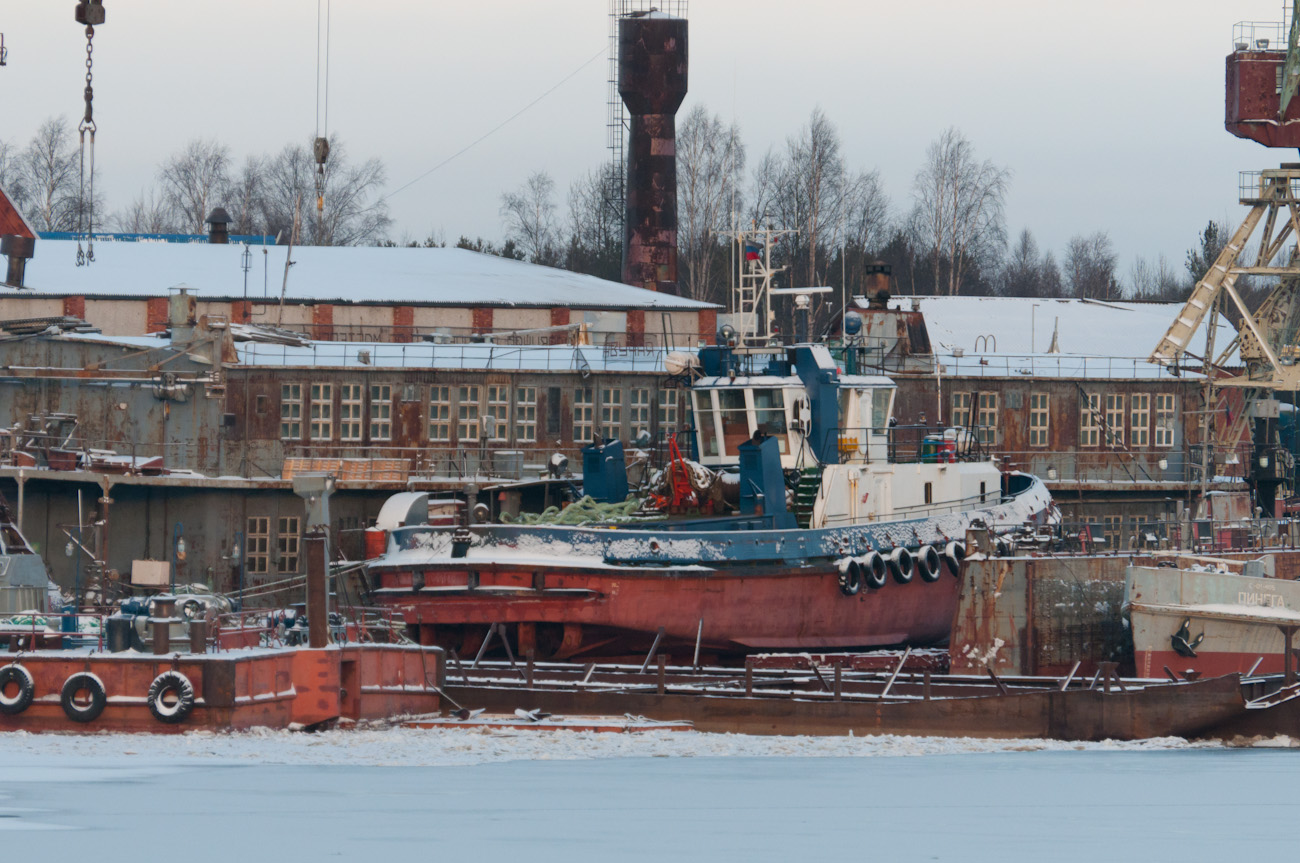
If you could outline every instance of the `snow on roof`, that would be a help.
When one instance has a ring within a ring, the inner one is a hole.
[[[465,307],[471,305],[590,309],[700,310],[718,306],[567,271],[455,248],[294,247],[286,295],[289,301],[403,304]],[[25,294],[145,297],[166,297],[169,288],[185,283],[203,299],[235,300],[244,298],[243,244],[96,241],[94,264],[77,268],[75,240],[40,239],[33,259],[28,263]],[[278,299],[289,248],[282,246],[249,246],[253,254],[247,294],[250,299]],[[0,291],[0,297],[13,294],[13,289]]]
[[[908,309],[914,302],[922,313],[935,351],[951,352],[955,347],[967,354],[1061,357],[1137,358],[1144,362],[1183,307],[1182,303],[1108,302],[1074,299],[1044,299],[1009,297],[918,297],[894,297],[892,307]],[[1236,330],[1220,316],[1215,340],[1216,350],[1223,350],[1236,335]],[[1207,326],[1200,327],[1187,349],[1198,356],[1204,355]],[[1055,329],[1061,354],[1047,354]],[[854,298],[864,308],[866,298]]]

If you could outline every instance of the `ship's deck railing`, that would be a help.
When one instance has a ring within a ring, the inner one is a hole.
[[[1067,451],[1045,449],[1022,451],[1012,451],[993,448],[992,455],[1004,469],[1018,470],[1038,476],[1050,485],[1054,483],[1185,483],[1200,479],[1200,462],[1188,449],[1171,447],[1124,450],[1103,448]]]
[[[987,458],[986,447],[980,440],[990,438],[995,431],[992,427],[973,426],[958,428],[919,424],[882,427],[838,427],[827,430],[824,443],[828,447],[833,444],[838,448],[840,464],[898,463],[980,461]]]
[[[1182,550],[1205,555],[1227,552],[1267,551],[1300,548],[1300,518],[1263,519],[1193,519],[1180,521],[1171,513],[1168,518],[1149,520],[1141,516],[1119,516],[1063,521],[1053,530],[1039,528],[1036,542],[1023,535],[1018,545],[1019,553],[1082,555],[1104,552],[1121,553],[1138,553],[1162,550]]]
[[[48,612],[25,611],[13,614],[0,615],[0,645],[6,645],[10,651],[24,650],[78,648],[90,647],[99,650],[104,650],[107,617],[114,613],[114,609],[87,607],[78,612]],[[83,631],[80,627],[88,623],[88,629]]]

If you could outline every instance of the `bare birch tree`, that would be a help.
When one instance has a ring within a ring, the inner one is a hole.
[[[731,226],[733,216],[743,205],[739,188],[745,165],[745,149],[736,126],[726,127],[719,116],[710,114],[704,106],[696,105],[686,116],[679,128],[677,141],[678,177],[679,251],[685,265],[684,294],[690,298],[725,303],[726,275],[718,266],[727,260],[725,243],[721,242],[721,234]]]
[[[842,226],[841,248],[848,261],[845,276],[849,285],[858,285],[865,273],[865,266],[888,242],[891,228],[890,201],[886,194],[878,171],[873,170],[850,176],[845,183],[842,198],[841,222]]]
[[[20,169],[20,151],[10,142],[0,139],[0,188],[4,189],[13,204],[21,209],[25,207],[27,196]]]
[[[176,230],[170,210],[165,200],[152,187],[141,191],[124,209],[115,212],[109,217],[107,222],[114,230],[129,233],[170,233]]]
[[[66,231],[75,229],[80,197],[79,166],[70,125],[65,116],[45,120],[18,159],[17,173],[18,183],[24,190],[25,213],[37,231]]]
[[[585,273],[614,281],[621,281],[622,247],[621,222],[617,208],[612,205],[619,197],[612,166],[606,165],[579,178],[570,185],[568,200],[569,214],[569,237],[564,259],[564,269]]]
[[[1097,232],[1090,235],[1076,235],[1069,240],[1066,251],[1065,272],[1071,295],[1078,298],[1097,299],[1105,300],[1118,298],[1120,291],[1115,275],[1117,259],[1107,232]]]
[[[913,187],[915,210],[914,227],[919,232],[918,243],[930,254],[936,292],[944,288],[949,295],[961,294],[964,274],[972,262],[986,261],[1000,250],[1005,243],[1004,205],[1011,174],[1009,169],[996,165],[991,160],[977,161],[972,143],[956,128],[950,126],[927,149],[926,161],[915,177]]]
[[[194,233],[204,233],[207,216],[219,202],[218,193],[227,185],[230,160],[229,147],[213,139],[193,139],[180,150],[167,158],[159,169],[158,178],[164,198],[173,212],[173,218],[180,230]]]
[[[823,280],[818,270],[819,253],[838,244],[845,180],[839,133],[820,108],[814,108],[807,125],[795,136],[788,139],[785,169],[782,174],[778,204],[785,227],[799,230],[798,246],[801,252],[796,263],[804,284],[810,286],[821,284]]]
[[[386,173],[382,162],[374,157],[356,166],[349,160],[344,143],[334,135],[330,137],[330,155],[324,177],[322,207],[316,208],[316,168],[310,145],[288,144],[278,153],[261,164],[263,229],[268,234],[290,236],[296,223],[299,231],[298,242],[308,245],[366,245],[381,242],[391,224],[386,203],[380,194],[386,181]]]
[[[222,204],[232,219],[229,228],[230,234],[245,235],[261,233],[264,229],[266,205],[265,195],[266,191],[265,159],[257,156],[247,156],[236,172],[232,173],[220,194]]]
[[[534,172],[516,191],[503,193],[501,199],[500,214],[506,226],[507,239],[515,242],[524,252],[530,262],[551,265],[557,264],[559,259],[556,226],[556,206],[554,200],[555,183],[547,172]]]

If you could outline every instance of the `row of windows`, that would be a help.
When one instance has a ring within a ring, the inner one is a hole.
[[[364,390],[361,384],[342,384],[340,388],[340,396],[338,424],[340,441],[357,442],[362,440],[363,427],[368,424],[369,439],[373,441],[386,441],[392,438],[392,385],[374,385],[369,388],[369,408],[367,412],[363,394]],[[334,436],[333,384],[311,384],[309,388],[310,403],[309,428],[311,440],[332,440]],[[281,385],[281,412],[280,433],[281,439],[301,439],[303,430],[303,384],[287,383]]]
[[[264,574],[270,571],[271,556],[270,552],[271,542],[270,517],[249,517],[247,521],[245,561],[245,571],[250,574]],[[279,517],[277,524],[276,544],[277,554],[275,559],[276,571],[280,573],[295,573],[299,571],[300,521],[299,517]]]
[[[429,442],[451,442],[453,429],[457,441],[507,442],[512,439],[519,444],[538,440],[538,388],[495,385],[436,385],[429,388],[427,435]],[[338,439],[343,442],[362,442],[364,428],[371,442],[391,441],[393,430],[393,389],[391,385],[370,385],[367,401],[362,384],[340,384]],[[573,441],[586,443],[594,438],[597,422],[604,438],[621,438],[625,413],[624,389],[611,387],[580,387],[573,391]],[[312,383],[307,392],[309,439],[315,441],[335,440],[334,384]],[[304,391],[302,383],[284,383],[281,387],[280,437],[285,440],[299,440],[303,437]],[[626,415],[634,438],[650,430],[652,402],[650,388],[627,389]],[[661,435],[676,431],[678,410],[676,394],[666,394],[659,400],[657,417]]]
[[[1127,427],[1130,446],[1140,448],[1152,446],[1166,448],[1174,446],[1175,414],[1175,398],[1173,394],[1123,393],[1089,393],[1081,401],[1079,447],[1099,447],[1104,439],[1107,447],[1124,447]],[[1044,447],[1050,445],[1051,401],[1049,393],[1030,393],[1029,398],[1029,446]],[[975,408],[975,424],[980,442],[987,444],[996,444],[999,418],[997,393],[979,393]],[[962,427],[971,426],[972,393],[954,393],[952,397],[951,420],[953,425]]]

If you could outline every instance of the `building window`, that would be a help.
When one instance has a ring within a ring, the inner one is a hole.
[[[998,414],[998,395],[994,393],[979,393],[978,400],[977,433],[981,443],[988,445],[996,444],[997,440]]]
[[[1175,399],[1174,394],[1157,394],[1155,398],[1155,426],[1154,443],[1156,447],[1172,447],[1174,443]]]
[[[457,438],[460,443],[476,442],[479,438],[480,389],[477,385],[471,386],[459,386],[458,391],[457,416]]]
[[[331,440],[333,436],[333,409],[332,384],[312,384],[310,388],[311,400],[311,440]]]
[[[588,443],[594,438],[594,388],[586,387],[574,389],[573,414],[573,439],[578,442]]]
[[[644,433],[648,435],[650,430],[650,390],[646,388],[632,388],[629,393],[629,403],[630,437],[634,440]]]
[[[1109,515],[1104,517],[1103,536],[1109,548],[1113,550],[1121,548],[1121,537],[1122,533],[1123,517],[1119,515]]]
[[[269,517],[248,517],[247,522],[245,549],[245,570],[249,573],[263,574],[268,571],[269,551]]]
[[[1049,395],[1045,393],[1031,393],[1030,398],[1029,429],[1029,445],[1036,447],[1044,447],[1048,445],[1050,420],[1049,411]]]
[[[360,441],[362,437],[362,384],[342,384],[340,394],[340,440],[345,441]]]
[[[520,442],[536,442],[536,435],[537,389],[533,387],[518,387],[516,391],[516,439]]]
[[[1100,394],[1090,393],[1083,396],[1080,406],[1080,433],[1079,446],[1084,447],[1097,447],[1100,442]]]
[[[658,407],[658,424],[660,436],[665,440],[675,435],[677,428],[678,400],[676,392],[661,392]]]
[[[487,387],[488,395],[485,417],[487,436],[491,441],[507,441],[509,437],[510,399],[510,387],[503,385],[491,385]]]
[[[1106,397],[1105,428],[1107,446],[1121,449],[1124,445],[1124,395],[1117,393],[1107,393]]]
[[[450,418],[451,407],[450,388],[446,386],[434,386],[430,389],[428,437],[430,441],[445,442],[450,440]]]
[[[1140,393],[1131,395],[1130,404],[1130,442],[1133,447],[1148,447],[1150,443],[1149,421],[1150,417],[1150,394]]]
[[[953,393],[951,400],[951,421],[953,426],[961,428],[968,428],[971,424],[971,393]]]
[[[299,440],[302,436],[302,384],[282,384],[281,391],[281,438],[287,440]]]
[[[601,431],[604,438],[618,440],[622,438],[622,390],[615,388],[601,388]]]
[[[371,441],[387,441],[392,439],[392,385],[371,385],[370,390],[369,432]]]
[[[280,573],[296,573],[299,569],[299,546],[300,538],[299,517],[280,517],[278,521],[277,542],[277,568]]]

